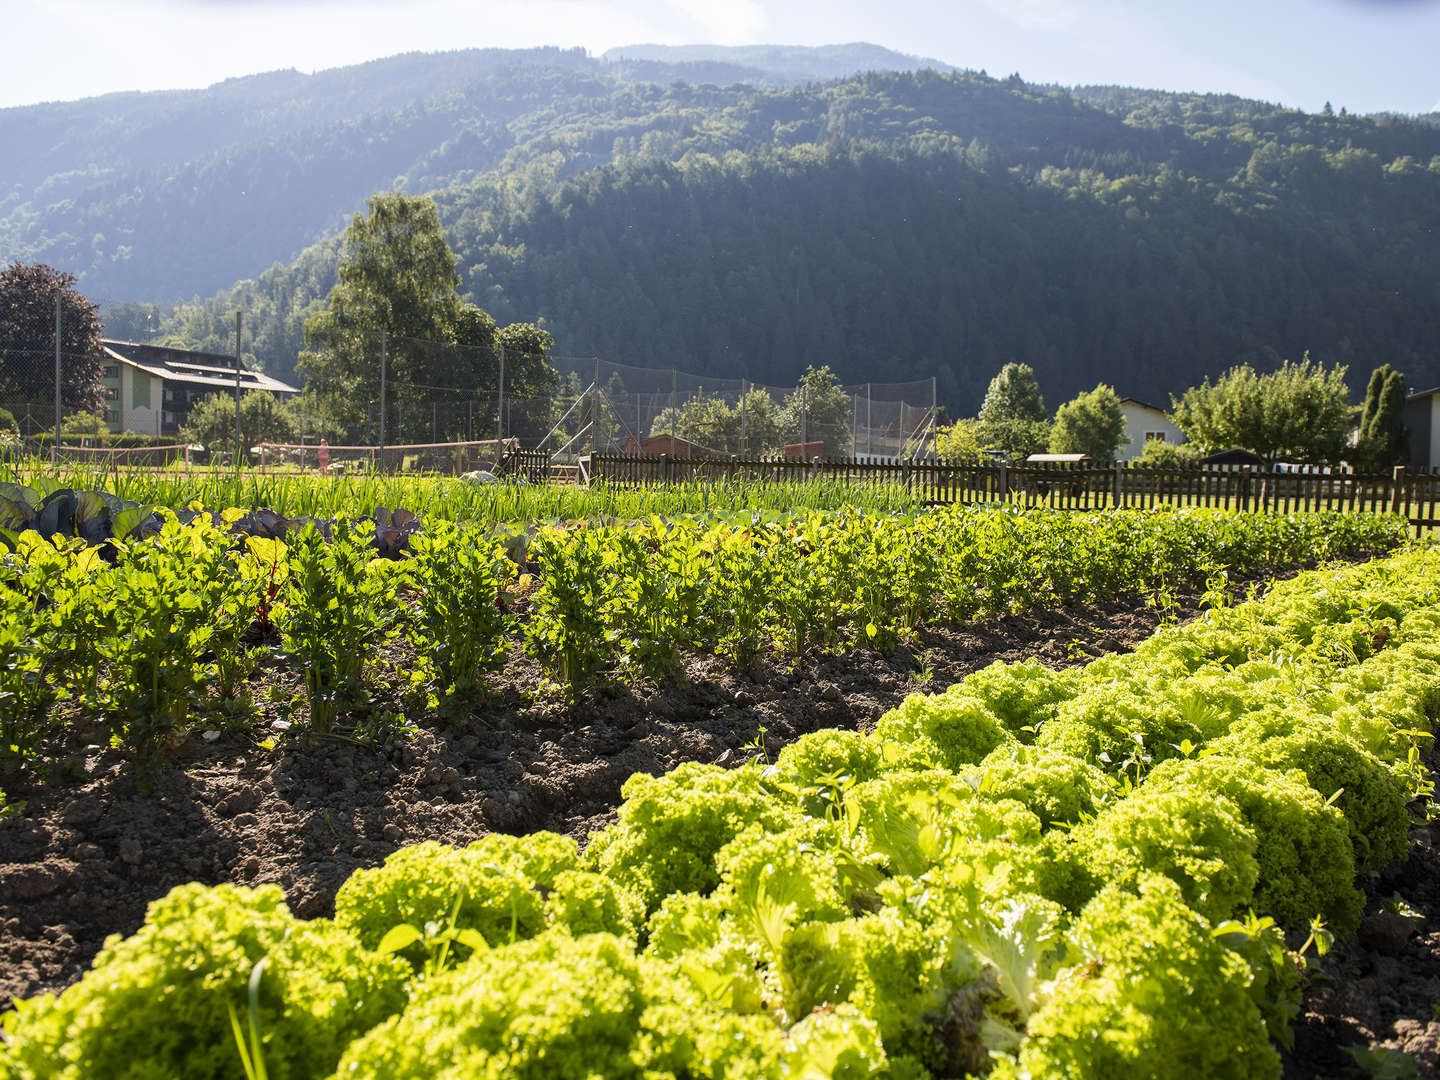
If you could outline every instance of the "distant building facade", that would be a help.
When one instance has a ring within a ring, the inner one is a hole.
[[[1125,438],[1117,452],[1117,459],[1129,461],[1141,457],[1148,441],[1161,441],[1178,444],[1186,441],[1185,435],[1177,425],[1169,419],[1166,411],[1158,406],[1132,398],[1128,397],[1120,399],[1120,406],[1125,419]]]
[[[1410,433],[1410,467],[1415,468],[1432,468],[1440,466],[1440,387],[1408,395],[1403,416],[1404,422]]]
[[[102,340],[105,354],[101,380],[105,398],[105,423],[112,432],[129,431],[144,435],[178,435],[194,405],[205,398],[224,391],[233,394],[237,383],[234,357],[154,345]],[[267,375],[242,367],[238,376],[241,391],[263,390],[282,397],[299,393],[299,389]]]

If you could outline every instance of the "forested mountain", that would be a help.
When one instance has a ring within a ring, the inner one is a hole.
[[[969,72],[872,72],[824,82],[807,80],[805,50],[679,52],[638,47],[606,60],[569,52],[447,54],[427,83],[424,57],[404,57],[317,76],[257,76],[254,93],[271,95],[276,121],[236,120],[271,138],[91,184],[88,199],[21,213],[12,195],[0,257],[45,259],[86,273],[81,286],[97,297],[203,295],[220,280],[249,280],[173,315],[164,328],[178,340],[212,348],[232,332],[235,307],[247,313],[247,348],[272,370],[285,375],[299,350],[301,321],[333,284],[338,249],[333,235],[372,188],[434,191],[470,297],[502,322],[544,321],[560,352],[790,384],[808,364],[829,363],[846,382],[940,376],[942,400],[970,412],[991,375],[1009,359],[1032,364],[1052,405],[1104,378],[1125,394],[1158,400],[1243,359],[1269,368],[1285,357],[1348,363],[1357,385],[1384,361],[1406,371],[1412,386],[1440,383],[1440,134],[1429,118],[1314,115],[1229,96],[1173,94],[1116,87],[1053,88]],[[113,97],[73,105],[76,129],[134,128],[115,158],[133,163],[140,143],[166,144],[165,110],[142,94],[132,115]],[[81,215],[74,261],[51,223]],[[750,71],[745,82],[692,82],[683,71]],[[142,327],[143,309],[113,309],[111,333]],[[307,128],[306,94],[328,112]],[[147,287],[120,288],[147,266]],[[19,112],[0,113],[0,139]],[[11,240],[21,218],[29,248]],[[858,45],[844,62],[870,62]],[[308,239],[331,237],[291,259]],[[108,123],[82,108],[112,110]]]
[[[582,49],[468,50],[438,54],[411,54],[305,75],[291,69],[225,81],[204,90],[114,94],[85,100],[0,110],[0,261],[39,260],[67,267],[90,294],[115,299],[169,299],[205,295],[284,259],[341,228],[372,191],[398,184],[420,191],[457,183],[501,165],[506,153],[577,108],[583,113],[635,82],[717,82],[780,86],[818,76],[831,78],[870,69],[897,69],[927,62],[871,46],[839,46],[824,50],[774,49],[725,60],[685,57],[668,63],[646,48],[642,57],[591,58]]]

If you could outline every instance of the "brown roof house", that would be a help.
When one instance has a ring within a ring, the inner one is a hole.
[[[101,382],[105,389],[105,419],[108,428],[114,432],[127,431],[150,435],[177,435],[194,404],[216,393],[234,392],[236,385],[235,357],[169,347],[103,339],[104,363]],[[299,394],[299,388],[242,366],[238,376],[241,391],[262,390],[282,396]]]

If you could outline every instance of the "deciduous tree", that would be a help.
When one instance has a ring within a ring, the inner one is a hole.
[[[831,456],[850,454],[853,439],[852,422],[852,402],[828,364],[817,368],[809,366],[796,389],[787,395],[782,413],[782,421],[786,438],[810,442],[821,441],[824,445],[824,454]]]
[[[1248,363],[1231,369],[1212,384],[1209,380],[1186,391],[1174,404],[1174,420],[1188,438],[1208,451],[1232,447],[1246,448],[1270,462],[1283,461],[1312,464],[1331,464],[1345,456],[1355,410],[1349,403],[1343,365],[1329,370],[1305,355],[1300,363],[1286,362],[1276,371],[1260,375]]]
[[[1125,438],[1125,420],[1118,396],[1110,386],[1102,383],[1090,391],[1082,393],[1058,408],[1051,431],[1049,445],[1052,453],[1084,453],[1095,461],[1112,461]]]
[[[0,271],[0,401],[49,403],[54,401],[55,377],[54,361],[57,296],[61,307],[61,387],[63,408],[96,411],[103,407],[103,392],[100,381],[103,363],[102,330],[97,308],[74,288],[75,276],[44,264],[14,265]]]

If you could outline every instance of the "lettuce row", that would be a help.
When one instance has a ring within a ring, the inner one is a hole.
[[[341,887],[334,922],[294,920],[275,891],[187,886],[158,902],[137,936],[111,942],[87,977],[61,995],[28,1001],[7,1017],[0,1076],[238,1076],[230,1016],[263,958],[261,1025],[270,1077],[637,1077],[1137,1078],[1164,1075],[1174,1062],[1196,1076],[1277,1078],[1301,971],[1280,930],[1303,933],[1317,915],[1342,934],[1356,925],[1361,877],[1405,856],[1410,799],[1428,788],[1420,760],[1440,705],[1440,556],[1418,549],[1381,562],[1305,574],[1250,601],[1159,632],[1133,653],[1054,673],[1033,663],[991,666],[940,695],[910,698],[870,733],[819,731],[787,747],[772,766],[757,761],[733,770],[693,764],[628,781],[616,823],[594,836],[583,856],[567,838],[490,836],[462,850],[429,843],[405,849]]]

